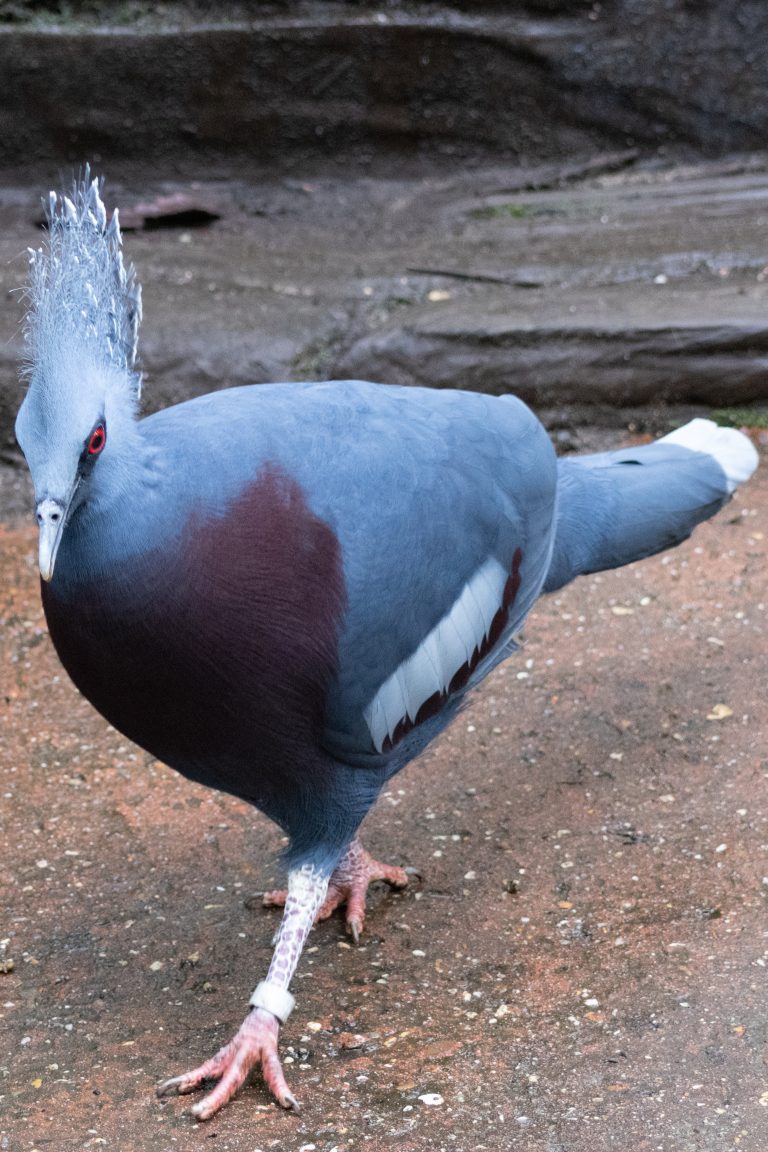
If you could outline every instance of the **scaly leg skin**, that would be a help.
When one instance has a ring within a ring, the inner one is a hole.
[[[216,1087],[190,1110],[199,1121],[209,1119],[232,1098],[253,1070],[260,1065],[265,1084],[283,1107],[298,1110],[299,1105],[286,1083],[278,1055],[277,1042],[280,1022],[285,1022],[293,1004],[288,988],[307,936],[324,901],[328,886],[328,876],[311,865],[305,865],[289,873],[285,908],[266,980],[255,991],[251,1001],[254,1005],[233,1039],[212,1058],[191,1071],[166,1081],[158,1086],[157,1095],[186,1094],[194,1091],[210,1080],[218,1080]]]
[[[317,921],[326,920],[341,904],[346,903],[346,927],[357,945],[364,926],[366,894],[369,884],[380,879],[397,888],[406,887],[410,879],[404,869],[381,863],[372,858],[357,838],[350,843],[330,877],[327,895],[317,913]],[[287,891],[276,890],[263,894],[263,906],[286,906]]]

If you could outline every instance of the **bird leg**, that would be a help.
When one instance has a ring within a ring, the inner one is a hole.
[[[342,904],[346,903],[346,929],[357,944],[364,925],[366,895],[369,884],[380,879],[397,888],[404,888],[410,880],[404,869],[384,864],[375,860],[365,849],[356,837],[349,845],[331,875],[326,898],[317,912],[317,922],[326,919]],[[278,890],[265,893],[263,899],[264,906],[286,906],[287,892]]]
[[[252,1070],[260,1065],[263,1079],[269,1090],[283,1107],[298,1110],[299,1106],[285,1080],[277,1049],[279,1026],[286,1021],[295,1003],[288,989],[307,936],[323,903],[328,887],[328,876],[310,864],[289,872],[285,908],[266,980],[259,984],[250,1001],[252,1008],[234,1038],[212,1058],[191,1071],[166,1081],[157,1087],[157,1095],[186,1094],[199,1089],[206,1080],[218,1080],[216,1087],[190,1110],[198,1120],[208,1119],[227,1103],[242,1085]]]

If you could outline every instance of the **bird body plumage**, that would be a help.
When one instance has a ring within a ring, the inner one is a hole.
[[[393,869],[377,872],[354,838],[359,824],[385,781],[411,760],[450,722],[469,691],[516,647],[516,636],[537,597],[584,573],[621,565],[679,542],[724,503],[755,466],[754,448],[739,434],[699,421],[653,445],[557,463],[545,430],[516,398],[348,382],[266,385],[218,391],[138,420],[134,352],[140,309],[138,286],[123,266],[118,226],[107,223],[98,185],[85,180],[69,202],[52,200],[48,248],[33,256],[30,288],[28,390],[16,427],[35,482],[44,606],[53,642],[74,682],[113,725],[181,773],[251,801],[280,824],[290,838],[287,907],[266,989],[230,1049],[170,1087],[189,1091],[210,1074],[223,1079],[196,1114],[207,1117],[236,1090],[247,1049],[283,1103],[293,1102],[277,1063],[275,1022],[265,1005],[286,1005],[288,980],[337,860],[352,905],[367,874],[404,882]]]
[[[519,550],[520,589],[504,631],[488,656],[499,659],[536,597],[546,574],[553,533],[555,464],[547,436],[523,405],[465,393],[434,393],[351,382],[328,385],[280,385],[226,390],[165,410],[137,423],[130,462],[120,458],[113,481],[108,448],[99,462],[100,496],[84,505],[63,536],[53,580],[42,586],[53,641],[75,682],[115,726],[181,772],[255,802],[305,844],[303,810],[318,814],[335,803],[331,765],[338,765],[343,803],[360,819],[384,780],[450,719],[472,679],[450,694],[450,682],[489,633]],[[390,738],[410,707],[413,721],[427,698],[442,690],[447,707],[384,751],[365,714],[388,679],[410,665],[412,684],[400,714],[390,716]],[[289,813],[276,811],[265,790],[284,797],[280,782],[299,764],[310,797],[301,805],[298,782]],[[463,618],[465,639],[460,651],[444,626]],[[418,656],[429,637],[426,685]],[[115,514],[126,488],[132,493],[126,510]],[[339,826],[341,849],[354,828]],[[318,775],[322,775],[328,796],[316,796]],[[463,514],[468,528],[457,536],[454,526]],[[473,446],[470,467],[461,466]]]

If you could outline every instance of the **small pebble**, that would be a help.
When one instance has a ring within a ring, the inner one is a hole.
[[[341,1048],[345,1050],[354,1050],[362,1048],[365,1043],[365,1037],[360,1034],[355,1034],[344,1032],[339,1035],[339,1043]]]
[[[427,1106],[439,1106],[444,1103],[444,1099],[440,1094],[434,1093],[421,1094],[418,1099]]]

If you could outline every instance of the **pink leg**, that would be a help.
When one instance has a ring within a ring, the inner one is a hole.
[[[278,1054],[277,1043],[280,1020],[277,1013],[285,1020],[293,1003],[288,988],[307,936],[326,895],[328,878],[308,864],[289,873],[287,899],[267,978],[257,989],[251,1002],[259,1001],[261,1005],[252,1008],[234,1038],[212,1058],[186,1074],[168,1080],[157,1087],[157,1095],[184,1094],[197,1090],[206,1080],[218,1080],[216,1087],[190,1110],[197,1119],[207,1120],[228,1102],[245,1081],[252,1070],[260,1065],[265,1084],[283,1107],[298,1109],[298,1103],[286,1084]],[[265,1003],[275,1006],[275,1013],[264,1007]]]
[[[350,844],[337,865],[330,879],[327,896],[317,913],[317,921],[327,919],[343,903],[347,903],[346,918],[347,930],[357,943],[362,932],[365,919],[365,901],[369,884],[378,880],[382,880],[397,888],[405,887],[408,883],[408,876],[404,869],[383,864],[375,860],[363,847],[357,838]],[[264,906],[285,906],[287,894],[284,890],[264,893],[263,902]]]

